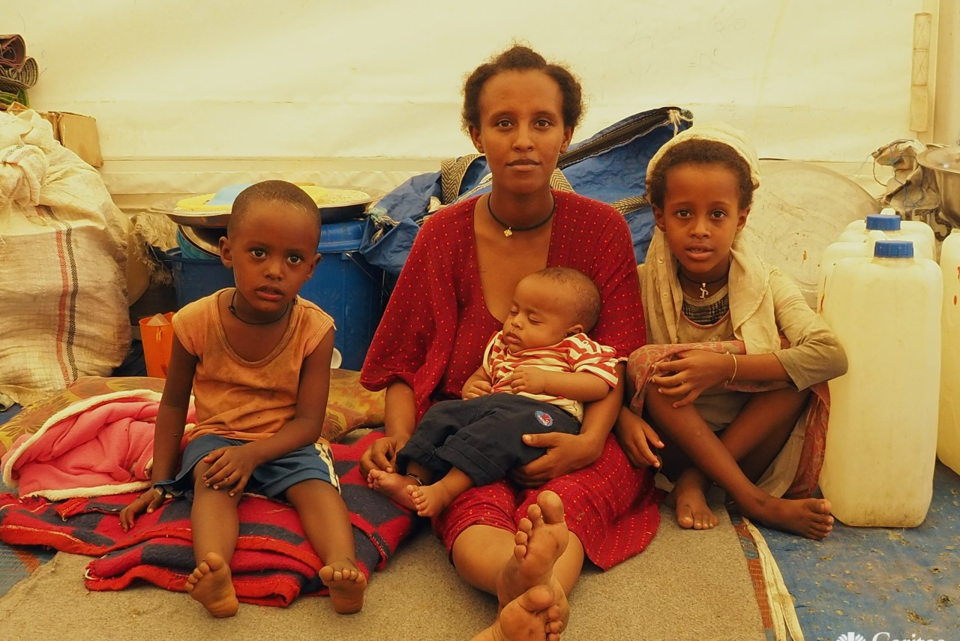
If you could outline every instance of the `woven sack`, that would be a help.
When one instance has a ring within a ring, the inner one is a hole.
[[[15,115],[0,112],[0,341],[0,393],[23,405],[63,389],[82,375],[109,375],[128,353],[130,343],[130,324],[125,292],[125,264],[129,222],[112,201],[97,171],[54,140],[50,124],[31,110]]]

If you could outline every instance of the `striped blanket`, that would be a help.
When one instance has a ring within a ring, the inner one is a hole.
[[[75,498],[55,503],[42,498],[18,499],[14,494],[0,494],[0,541],[20,545],[41,545],[76,554],[99,556],[87,567],[86,586],[91,590],[120,590],[141,579],[170,590],[182,591],[187,577],[194,567],[190,521],[190,503],[185,500],[170,501],[154,513],[141,515],[131,532],[122,532],[118,512],[138,494],[132,493],[92,498]],[[247,496],[240,502],[240,534],[231,567],[239,601],[274,606],[287,606],[298,596],[327,594],[317,575],[322,563],[307,540],[295,511],[288,504],[256,496]],[[414,530],[417,518],[366,486],[357,462],[369,443],[383,434],[374,432],[352,445],[332,444],[345,502],[350,510],[359,567],[369,576],[372,570],[383,568],[398,545]]]

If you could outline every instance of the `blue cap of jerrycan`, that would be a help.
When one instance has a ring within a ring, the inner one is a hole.
[[[914,258],[914,249],[913,242],[909,240],[878,240],[875,245],[874,250],[874,257],[879,258]]]
[[[901,229],[901,219],[899,215],[881,214],[872,214],[867,216],[865,226],[867,230],[897,231]]]

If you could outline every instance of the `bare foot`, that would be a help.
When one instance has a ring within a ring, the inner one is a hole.
[[[802,499],[792,500],[769,497],[752,507],[739,505],[744,514],[770,527],[794,533],[815,540],[823,540],[833,529],[834,519],[831,514],[831,504],[825,499]]]
[[[563,625],[561,618],[561,607],[557,604],[554,589],[545,585],[539,585],[528,590],[512,601],[505,605],[493,624],[475,637],[472,641],[559,641]]]
[[[501,570],[497,580],[497,595],[502,608],[531,588],[538,585],[552,586],[556,596],[555,600],[561,611],[561,621],[565,624],[569,616],[569,606],[562,587],[553,575],[554,565],[566,549],[570,534],[565,522],[562,501],[553,491],[543,491],[538,495],[537,503],[528,507],[528,516],[520,521],[515,538],[516,545],[514,553]]]
[[[407,487],[418,487],[411,483],[411,477],[375,469],[368,473],[368,486],[385,495],[396,503],[412,511],[417,509]]]
[[[456,497],[451,494],[446,486],[443,483],[439,482],[428,485],[420,486],[409,486],[408,491],[411,497],[418,515],[424,517],[431,517],[438,516]]]
[[[190,596],[202,604],[212,616],[220,618],[233,616],[237,613],[239,604],[232,581],[232,576],[229,567],[220,555],[212,552],[207,554],[203,560],[188,578],[185,587]]]
[[[667,504],[675,509],[678,523],[681,528],[688,529],[705,530],[718,526],[719,520],[715,513],[710,509],[706,498],[703,480],[701,475],[693,473],[689,468],[682,473],[666,499]]]
[[[358,612],[362,609],[365,589],[367,584],[366,575],[351,561],[344,561],[329,564],[322,567],[319,573],[321,581],[330,589],[330,599],[335,611],[340,614],[350,614]]]

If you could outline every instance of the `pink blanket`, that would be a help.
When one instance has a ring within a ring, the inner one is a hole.
[[[135,390],[100,396],[77,403],[51,417],[35,433],[21,435],[2,459],[3,477],[5,485],[17,489],[20,497],[40,496],[52,500],[110,495],[140,490],[150,486],[155,420],[161,394],[146,390]],[[187,421],[193,421],[192,408]]]

